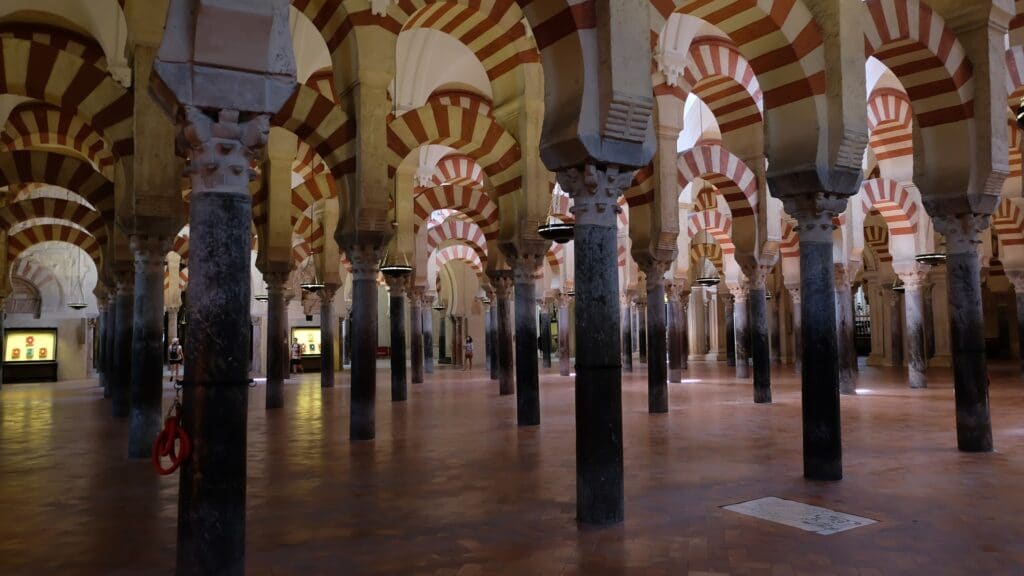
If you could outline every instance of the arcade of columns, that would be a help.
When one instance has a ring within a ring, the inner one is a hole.
[[[519,426],[541,426],[539,368],[557,362],[561,375],[575,374],[577,517],[582,524],[619,523],[624,515],[621,404],[621,372],[646,363],[650,413],[668,412],[669,382],[680,382],[690,360],[725,360],[751,382],[753,402],[770,403],[773,360],[791,360],[802,373],[805,478],[842,479],[841,394],[856,393],[855,300],[870,305],[872,361],[906,366],[909,387],[927,386],[929,364],[951,362],[954,375],[957,447],[966,452],[991,452],[985,342],[1000,311],[1015,306],[1024,331],[1024,217],[1021,213],[1020,136],[1014,119],[1024,85],[1024,7],[1005,0],[799,0],[792,2],[637,0],[448,2],[373,0],[168,0],[166,14],[139,0],[63,1],[49,7],[0,9],[0,110],[7,114],[0,141],[4,298],[36,245],[57,240],[84,250],[96,268],[100,380],[116,416],[132,421],[128,456],[146,459],[162,418],[163,311],[175,317],[186,289],[185,425],[197,447],[180,472],[178,562],[180,573],[241,573],[244,559],[246,414],[252,315],[251,269],[266,287],[266,409],[281,408],[287,370],[288,300],[298,295],[308,313],[319,306],[324,343],[338,339],[336,315],[347,316],[351,390],[350,441],[375,437],[380,285],[387,286],[391,351],[390,401],[406,400],[408,381],[424,383],[447,347],[460,364],[463,336],[483,327],[487,366],[500,394],[516,394]],[[537,233],[547,220],[574,223],[573,242],[554,246]],[[336,359],[326,345],[322,386],[334,386]],[[405,264],[412,273],[381,275],[382,264]],[[298,292],[296,284],[323,284],[318,293]],[[435,324],[434,306],[455,321]],[[942,253],[940,265],[919,255]]]

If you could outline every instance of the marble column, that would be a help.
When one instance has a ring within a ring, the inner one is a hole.
[[[552,302],[549,297],[544,299],[538,299],[538,305],[540,308],[540,318],[539,335],[541,342],[542,366],[545,368],[551,368],[552,364],[552,344],[551,321],[551,308]]]
[[[891,362],[892,366],[899,367],[903,367],[903,336],[902,323],[903,314],[902,297],[901,293],[895,290],[889,289],[887,292],[887,300],[889,305]]]
[[[1006,270],[1006,274],[1013,287],[1015,296],[1016,314],[1019,348],[1018,360],[1021,366],[1021,372],[1024,373],[1024,270]]]
[[[449,339],[447,332],[448,319],[446,315],[447,310],[440,310],[438,316],[439,334],[438,343],[438,358],[440,363],[454,363],[454,358],[448,356],[447,344]]]
[[[934,356],[936,352],[936,345],[933,303],[933,286],[926,276],[922,288],[923,319],[926,362]]]
[[[802,413],[804,477],[813,480],[838,480],[842,478],[842,454],[837,331],[836,326],[836,293],[833,263],[833,218],[847,207],[846,197],[824,193],[784,197],[785,210],[797,219],[796,230],[799,236],[800,255],[801,299],[800,303],[802,360]]]
[[[283,325],[282,329],[285,336],[283,340],[283,348],[282,352],[284,360],[281,364],[281,376],[282,380],[288,380],[291,378],[290,355],[290,327],[289,310],[291,303],[294,298],[294,292],[293,288],[285,284],[284,291],[284,305],[281,321]]]
[[[336,321],[334,311],[334,297],[338,288],[337,284],[326,284],[319,293],[321,304],[320,312],[321,328],[321,341],[320,345],[321,359],[321,388],[333,388],[335,384],[335,375],[334,346]]]
[[[384,240],[382,236],[369,238],[364,243],[352,242],[344,247],[351,265],[352,281],[352,363],[350,373],[351,388],[350,421],[350,441],[371,440],[375,438],[376,377],[377,373],[376,356],[378,342],[378,293],[377,278]]]
[[[750,287],[748,295],[748,304],[750,316],[750,341],[753,373],[754,403],[771,403],[771,356],[769,322],[766,295],[766,281],[772,266],[757,266],[750,276]]]
[[[729,287],[734,300],[733,311],[733,328],[732,333],[734,338],[736,373],[737,378],[746,378],[750,377],[749,364],[749,352],[750,333],[749,328],[748,288],[744,286]]]
[[[488,347],[489,375],[490,379],[495,381],[499,380],[500,376],[498,352],[498,340],[497,331],[498,321],[497,317],[498,313],[498,308],[496,299],[496,295],[492,289],[487,293],[490,300],[488,308],[487,323],[487,337],[489,341]]]
[[[648,413],[668,413],[668,386],[667,377],[665,298],[665,284],[664,273],[668,266],[666,262],[651,261],[641,264],[646,276],[646,320],[648,376]]]
[[[405,324],[406,292],[408,288],[409,278],[405,273],[401,275],[385,275],[385,281],[388,287],[389,293],[390,327],[390,340],[391,398],[392,402],[399,402],[407,400],[406,347]]]
[[[600,166],[591,164],[579,169],[568,169],[558,173],[558,183],[574,199],[575,230],[576,360],[575,413],[577,501],[577,519],[582,524],[604,525],[622,522],[624,515],[624,489],[622,427],[620,313],[618,305],[617,216],[621,210],[616,201],[632,181],[633,172],[620,172],[616,166]]]
[[[167,316],[167,344],[169,345],[174,339],[178,338],[179,307],[170,307],[166,308]]]
[[[113,354],[114,358],[115,378],[112,382],[112,411],[115,418],[128,418],[130,414],[130,396],[132,363],[133,359],[132,341],[134,314],[133,310],[134,302],[134,274],[129,270],[116,272],[117,293],[116,322]]]
[[[770,334],[770,346],[771,350],[770,354],[772,363],[777,364],[782,364],[782,345],[780,319],[780,300],[777,292],[768,302]]]
[[[794,288],[787,288],[792,306],[793,353],[794,363],[794,369],[798,374],[802,373],[802,362],[803,356],[802,335],[801,292],[799,287]]]
[[[926,370],[927,366],[927,356],[925,326],[924,284],[926,280],[926,272],[918,270],[915,270],[898,274],[904,285],[904,294],[906,337],[907,348],[908,380],[909,387],[914,389],[927,388]]]
[[[834,314],[836,318],[838,363],[839,373],[839,389],[841,394],[849,395],[856,394],[856,378],[851,360],[852,352],[850,348],[854,343],[854,330],[852,312],[850,304],[851,290],[849,272],[844,265],[834,264],[835,306]]]
[[[982,303],[980,266],[977,250],[981,232],[988,227],[988,216],[969,215],[933,216],[934,228],[945,237],[947,250],[948,295],[950,315],[958,448],[966,452],[991,452],[993,448],[989,403],[987,362],[986,358]]]
[[[128,458],[151,458],[152,444],[163,425],[162,399],[163,393],[163,322],[164,300],[163,280],[165,259],[171,244],[170,238],[155,236],[131,235],[130,244],[134,257],[134,290],[131,355],[130,416],[128,447]]]
[[[571,359],[569,343],[569,305],[570,297],[563,292],[557,296],[557,308],[559,366],[559,373],[563,376],[569,376],[571,373]]]
[[[667,330],[668,338],[668,381],[674,383],[682,382],[682,347],[681,343],[683,329],[681,325],[681,310],[680,297],[683,290],[683,283],[677,280],[672,283],[671,287],[666,289],[668,300],[667,306],[668,326]]]
[[[423,316],[422,309],[425,287],[417,286],[410,290],[409,301],[410,311],[409,315],[411,331],[410,345],[411,367],[411,383],[424,383],[424,360],[422,320]]]
[[[537,343],[538,332],[537,328],[536,287],[534,276],[542,269],[545,255],[544,251],[529,253],[521,253],[509,260],[513,269],[515,305],[515,373],[517,408],[517,422],[519,426],[534,426],[540,424],[539,373]]]
[[[185,358],[182,396],[184,428],[193,440],[192,456],[181,465],[178,495],[178,573],[240,574],[244,572],[246,489],[246,466],[249,342],[251,290],[252,203],[249,184],[256,174],[250,169],[255,147],[265,145],[269,124],[268,115],[254,115],[242,122],[237,111],[224,109],[212,112],[189,108],[181,133],[188,145],[188,167],[192,188],[190,203],[190,275],[187,318],[188,342],[184,349]]]
[[[431,375],[434,371],[434,358],[433,331],[433,306],[436,295],[428,292],[423,296],[422,319],[423,347],[424,359],[424,372]]]
[[[6,296],[0,296],[0,350],[6,351],[5,344],[5,339],[4,324],[6,317],[5,306]],[[3,362],[0,360],[0,391],[3,387]]]
[[[638,342],[638,359],[641,364],[648,364],[648,328],[647,323],[648,319],[648,315],[647,311],[648,303],[645,292],[636,302]]]
[[[691,291],[687,288],[679,293],[679,325],[680,337],[679,344],[680,364],[681,370],[688,370],[689,345],[689,310],[688,312]]]
[[[288,277],[288,271],[263,272],[263,279],[267,287],[267,313],[268,317],[266,389],[265,409],[275,409],[283,407],[283,382],[288,371],[289,353],[289,346],[286,319],[287,313],[284,294]]]
[[[108,292],[107,301],[108,299],[107,310],[108,328],[105,337],[104,362],[107,370],[107,386],[104,390],[104,398],[113,398],[114,391],[117,385],[117,375],[116,356],[114,349],[116,341],[117,323],[117,290],[115,282]]]
[[[348,366],[351,366],[352,330],[352,313],[350,305],[346,312],[343,327],[343,363]]]
[[[99,347],[97,359],[99,374],[99,385],[104,391],[105,397],[109,387],[109,369],[106,363],[107,343],[107,332],[110,326],[108,301],[105,295],[97,295],[97,305],[99,313],[98,319],[99,323],[99,330],[98,339]],[[3,350],[3,342],[2,331],[0,331],[0,350]],[[0,306],[0,323],[2,323],[4,312],[2,306]],[[2,386],[2,362],[0,362],[0,386]]]
[[[628,372],[633,372],[633,357],[632,334],[633,329],[632,316],[632,306],[633,296],[632,291],[627,291],[625,294],[620,296],[620,305],[622,309],[621,317],[624,319],[622,329],[622,343],[623,349],[622,353],[624,370]]]
[[[512,293],[514,283],[511,271],[498,271],[491,276],[491,284],[497,299],[497,329],[496,333],[498,366],[499,370],[499,395],[510,395],[514,393],[514,385],[512,328],[510,320],[511,312],[510,298]]]

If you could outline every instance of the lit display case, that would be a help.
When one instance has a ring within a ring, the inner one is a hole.
[[[320,327],[307,326],[309,327],[292,327],[290,331],[291,335],[289,342],[289,362],[292,354],[292,346],[297,340],[301,347],[302,363],[303,371],[308,372],[319,371],[321,360],[321,331]]]
[[[4,367],[3,376],[4,382],[24,382],[57,381],[57,330],[53,328],[35,328],[33,329],[9,329],[4,331]]]

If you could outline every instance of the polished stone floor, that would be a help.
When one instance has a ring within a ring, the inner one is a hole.
[[[684,383],[671,385],[671,413],[647,415],[645,371],[627,375],[623,391],[627,521],[613,528],[579,530],[574,520],[574,446],[571,379],[548,370],[542,377],[542,426],[525,429],[515,427],[515,398],[501,396],[482,370],[468,374],[443,369],[412,389],[407,403],[390,404],[387,371],[379,373],[377,441],[349,443],[347,373],[339,375],[339,387],[321,392],[314,374],[287,386],[285,409],[266,413],[262,385],[250,395],[247,554],[250,574],[419,574],[442,575],[709,574],[1024,574],[1024,385],[1011,365],[993,367],[992,403],[997,453],[972,456],[956,452],[949,371],[931,370],[933,389],[905,390],[902,371],[861,368],[859,396],[842,398],[846,479],[834,484],[802,480],[798,383],[789,366],[775,366],[774,405],[753,405],[750,381],[737,381],[723,364],[692,364]],[[148,463],[126,460],[127,421],[115,421],[94,382],[5,386],[0,395],[0,574],[168,574],[174,569],[177,477],[156,477]],[[721,506],[766,496],[787,498],[877,520],[875,524],[826,537],[724,510]]]

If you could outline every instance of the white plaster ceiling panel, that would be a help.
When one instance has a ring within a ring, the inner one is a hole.
[[[326,68],[330,69],[332,65],[329,51],[321,33],[307,17],[292,7],[290,11],[290,27],[292,35],[294,55],[296,60],[297,78],[298,83],[305,83],[312,74],[319,70]]]
[[[426,29],[414,29],[403,32],[398,39],[397,49],[398,109],[400,113],[422,106],[434,92],[441,88],[459,89],[474,92],[493,100],[491,85],[483,65],[467,47],[453,37],[438,31]]]

